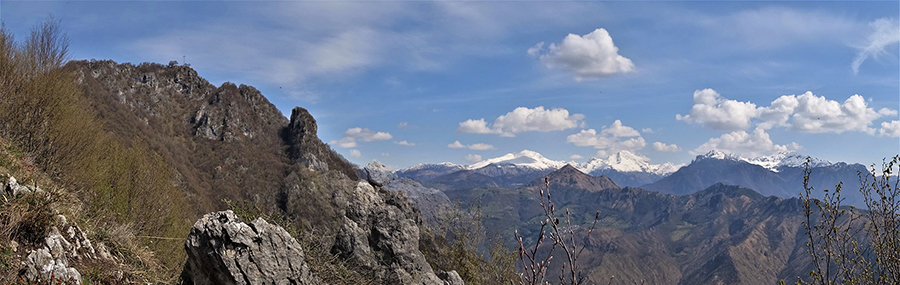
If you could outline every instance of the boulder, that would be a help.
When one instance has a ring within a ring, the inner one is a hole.
[[[182,276],[185,284],[205,285],[210,284],[322,284],[320,280],[311,273],[304,259],[304,253],[299,243],[282,228],[268,223],[259,217],[248,225],[240,221],[231,210],[207,214],[195,223],[185,243],[185,247],[188,257]]]

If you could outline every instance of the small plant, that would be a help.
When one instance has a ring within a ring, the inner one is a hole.
[[[801,194],[806,220],[803,224],[807,233],[807,245],[812,261],[813,271],[809,273],[810,281],[798,280],[796,284],[900,284],[900,199],[900,179],[897,179],[894,169],[900,162],[900,156],[895,156],[892,160],[883,162],[880,176],[873,165],[867,173],[859,173],[860,188],[867,210],[856,209],[852,206],[846,207],[842,205],[844,199],[841,194],[843,184],[838,184],[833,191],[825,190],[822,199],[812,198],[813,188],[809,186],[810,173],[807,160],[803,184],[805,192]]]
[[[571,213],[566,209],[562,226],[557,216],[555,206],[551,199],[549,177],[544,177],[544,187],[539,189],[540,197],[540,205],[543,210],[545,220],[540,222],[540,228],[535,245],[526,248],[522,238],[516,230],[515,236],[519,244],[518,253],[524,272],[520,274],[520,284],[545,284],[548,270],[555,249],[559,248],[564,251],[566,259],[560,269],[559,280],[560,284],[582,284],[586,278],[582,273],[577,263],[578,259],[585,248],[584,245],[599,221],[599,211],[595,213],[593,224],[584,236],[581,246],[577,244],[575,229],[571,222]],[[550,248],[544,256],[539,256],[539,250],[547,238],[549,238]]]

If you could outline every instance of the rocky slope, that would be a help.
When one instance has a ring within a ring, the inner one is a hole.
[[[419,228],[423,223],[420,213],[410,202],[405,192],[385,190],[381,185],[359,180],[355,167],[333,151],[317,137],[316,120],[303,108],[293,108],[290,119],[286,118],[253,87],[228,83],[216,87],[197,75],[195,71],[185,66],[150,64],[120,64],[110,61],[73,61],[64,67],[76,73],[77,82],[109,131],[122,140],[146,146],[164,158],[176,171],[176,181],[193,206],[189,215],[198,218],[205,213],[226,210],[226,201],[237,201],[265,212],[279,212],[299,228],[315,231],[331,241],[327,244],[335,255],[356,265],[359,275],[366,276],[376,283],[439,284],[443,282],[433,271],[418,248]]]

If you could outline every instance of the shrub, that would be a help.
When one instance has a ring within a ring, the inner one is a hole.
[[[825,190],[824,198],[818,199],[811,196],[813,188],[809,186],[810,174],[808,161],[803,183],[805,191],[801,194],[806,220],[804,224],[807,234],[807,244],[814,269],[809,275],[811,281],[798,280],[797,284],[900,284],[900,199],[900,181],[895,170],[900,162],[900,156],[895,156],[892,160],[883,162],[880,176],[873,164],[867,173],[859,173],[860,191],[864,197],[866,209],[859,209],[843,206],[842,184],[838,184],[833,191]]]
[[[466,284],[512,284],[518,281],[514,266],[515,254],[503,244],[503,238],[498,234],[493,234],[488,238],[487,230],[483,226],[484,215],[479,202],[475,201],[462,212],[462,205],[457,205],[456,210],[445,213],[434,227],[425,226],[420,233],[420,248],[430,265],[436,270],[450,271],[455,269]]]

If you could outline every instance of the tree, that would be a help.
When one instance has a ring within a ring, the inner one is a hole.
[[[833,191],[825,190],[822,199],[813,198],[812,194],[814,189],[809,185],[810,172],[807,161],[803,184],[805,191],[801,194],[806,220],[803,224],[807,233],[807,245],[814,269],[809,275],[811,281],[800,280],[796,284],[900,284],[900,199],[900,182],[895,171],[900,164],[900,156],[895,156],[892,160],[883,162],[880,175],[873,164],[867,173],[859,173],[860,191],[864,197],[866,209],[859,209],[842,205],[844,199],[841,195],[842,184],[838,184]]]
[[[68,48],[70,41],[67,35],[62,31],[60,21],[51,15],[43,23],[32,28],[30,36],[24,44],[23,55],[26,62],[26,69],[24,73],[32,76],[50,71],[59,67],[69,60]]]
[[[539,189],[540,199],[540,205],[543,210],[545,220],[541,221],[537,240],[533,246],[526,247],[521,236],[516,231],[515,236],[519,245],[518,254],[524,271],[520,276],[520,284],[546,284],[547,270],[553,257],[553,252],[558,248],[562,249],[565,254],[566,259],[560,269],[559,284],[582,284],[586,279],[578,265],[577,261],[584,249],[586,240],[594,230],[599,219],[599,211],[595,213],[595,218],[593,223],[582,240],[575,232],[577,227],[572,225],[570,211],[566,209],[562,221],[557,217],[555,205],[551,199],[549,177],[544,177],[544,187]],[[539,250],[547,238],[550,248],[544,256],[539,256]],[[579,246],[577,240],[581,242]]]

